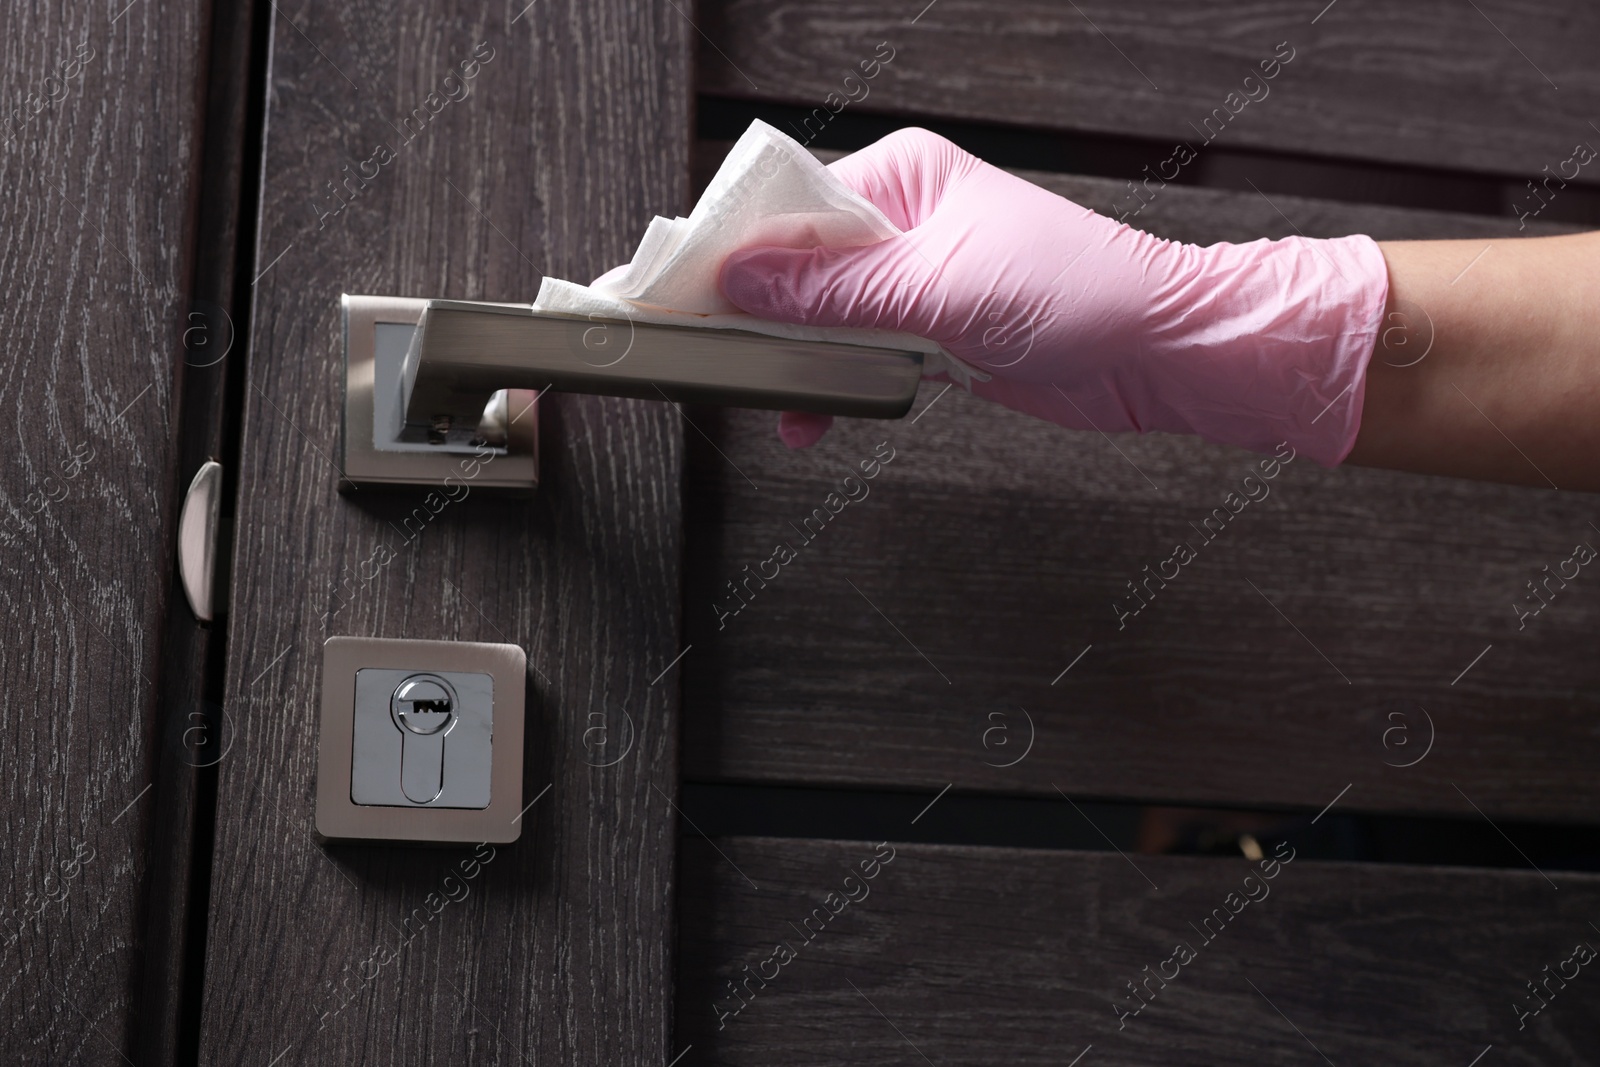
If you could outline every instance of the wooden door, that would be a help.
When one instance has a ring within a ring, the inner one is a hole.
[[[338,492],[342,292],[528,300],[544,274],[591,277],[625,257],[652,213],[682,211],[688,198],[689,20],[670,7],[505,5],[117,5],[86,12],[7,11],[7,221],[11,252],[6,385],[18,441],[4,476],[6,597],[15,629],[1,649],[9,778],[8,1063],[653,1061],[669,1059],[676,824],[680,583],[682,427],[669,407],[603,398],[548,398],[541,404],[543,481],[536,498],[513,503],[477,493],[402,541],[403,496]],[[518,844],[493,851],[326,846],[311,839],[321,644],[336,634],[519,643],[530,658],[525,827]],[[224,591],[212,626],[195,619],[174,578],[175,531],[184,488],[206,458],[225,465]],[[470,892],[418,935],[409,912],[466,859],[476,862]],[[596,720],[632,726],[625,759],[597,759],[585,736]],[[382,144],[388,149],[376,179],[347,184]],[[364,569],[378,545],[394,549],[392,566]]]
[[[1300,464],[1126,628],[1112,606],[1122,587],[1254,467],[1255,457],[1186,440],[1073,435],[934,386],[898,424],[844,420],[813,450],[783,449],[766,414],[550,394],[540,401],[541,486],[530,500],[471,493],[411,532],[412,495],[340,491],[340,293],[527,301],[545,274],[583,281],[628,257],[651,215],[681,213],[749,117],[770,116],[827,160],[901,124],[929,123],[1041,185],[1109,214],[1128,208],[1128,180],[1206,117],[1264,55],[1280,58],[1272,95],[1232,115],[1198,170],[1137,211],[1136,226],[1201,243],[1277,236],[1498,237],[1600,223],[1600,186],[1587,175],[1533,211],[1524,186],[1597,122],[1596,17],[1582,5],[1045,3],[702,1],[149,4],[119,0],[101,9],[5,8],[6,355],[0,386],[16,431],[1,481],[7,789],[6,1061],[24,1063],[708,1063],[1597,1062],[1596,993],[1581,979],[1546,985],[1600,920],[1595,854],[1599,600],[1580,588],[1529,629],[1506,607],[1532,575],[1593,535],[1592,496]],[[312,836],[322,643],[337,635],[515,643],[529,654],[522,839],[492,850],[326,845]],[[195,618],[172,565],[183,490],[208,457],[227,471],[218,619]],[[882,473],[762,594],[729,618],[715,608],[725,584],[871,455]],[[1379,831],[1405,821],[1426,836],[1476,827],[1495,866],[1326,861],[1329,826]],[[1132,832],[1154,813],[1211,808],[1265,829],[1235,856],[1184,856]],[[597,721],[632,739],[615,761],[586,743]],[[1419,739],[1431,742],[1417,762],[1394,759],[1395,723]],[[869,94],[843,81],[876,58]]]
[[[0,480],[0,586],[9,632],[0,644],[5,802],[3,853],[8,875],[0,932],[6,961],[0,987],[6,1062],[112,1064],[141,1049],[171,1047],[180,998],[197,750],[184,731],[209,718],[201,669],[212,636],[184,607],[173,575],[179,494],[215,444],[214,428],[202,417],[180,432],[218,380],[213,353],[227,346],[226,298],[197,238],[219,205],[201,194],[231,158],[225,146],[203,155],[208,13],[203,3],[172,4],[6,5],[0,24],[4,52],[2,224],[6,239],[3,363],[0,391],[11,432]]]
[[[405,494],[337,491],[341,377],[340,293],[528,301],[544,274],[589,278],[625,258],[650,216],[687,199],[688,23],[669,6],[520,4],[493,8],[447,1],[408,8],[361,2],[273,11],[239,498],[234,547],[227,696],[239,737],[219,776],[200,1061],[268,1063],[666,1062],[670,1057],[678,694],[664,668],[679,655],[681,425],[663,404],[551,395],[540,402],[542,481],[532,500],[504,501],[476,492],[432,518],[419,535],[402,523],[417,501]],[[487,851],[320,845],[312,839],[321,644],[331,635],[509,642],[527,650],[529,696],[523,794],[530,803],[519,842]],[[604,767],[583,744],[594,715],[638,726],[628,758]],[[474,861],[468,891],[427,923],[404,922],[465,861]],[[379,173],[337,194],[346,173]]]

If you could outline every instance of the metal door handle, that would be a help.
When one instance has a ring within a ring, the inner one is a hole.
[[[923,369],[921,353],[834,343],[790,340],[743,331],[641,323],[536,312],[528,305],[347,295],[343,299],[345,374],[342,486],[424,486],[469,477],[474,486],[527,491],[537,483],[536,389],[876,418],[901,418],[914,402]]]
[[[509,388],[562,391],[873,418],[899,418],[909,410],[921,379],[922,358],[919,353],[824,342],[789,340],[743,331],[641,323],[538,312],[527,306],[430,299],[422,311],[405,362],[401,383],[404,423],[393,428],[398,440],[441,442],[464,425],[477,428],[492,393]]]

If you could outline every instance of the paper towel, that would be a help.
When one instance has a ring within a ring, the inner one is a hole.
[[[904,332],[866,328],[805,326],[773,322],[745,314],[723,296],[717,286],[718,271],[731,251],[758,245],[798,248],[864,246],[902,234],[877,207],[848,188],[798,142],[758,119],[735,144],[688,218],[654,218],[630,263],[607,273],[589,287],[546,276],[534,305],[535,310],[652,323],[745,330],[778,337],[902,349],[924,353],[924,375],[944,371],[965,385],[970,377],[989,378],[943,351],[938,343]]]

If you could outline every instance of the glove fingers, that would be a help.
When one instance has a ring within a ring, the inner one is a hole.
[[[809,447],[817,442],[833,424],[833,416],[801,412],[782,412],[780,418],[778,432],[780,438],[790,449],[799,449]]]
[[[590,287],[601,287],[606,283],[621,277],[628,269],[632,263],[623,263],[609,270],[590,283]]]
[[[760,247],[736,251],[724,262],[719,280],[723,294],[742,310],[762,318],[798,324],[900,330],[939,340],[933,331],[942,310],[941,286],[931,265],[916,245],[916,231],[874,245],[849,249],[793,249]]]
[[[918,127],[899,129],[871,145],[831,163],[828,169],[851,189],[875,205],[899,228],[906,231],[922,224],[937,207],[952,179],[964,174],[979,161],[943,137]]]

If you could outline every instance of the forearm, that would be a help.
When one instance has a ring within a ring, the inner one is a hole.
[[[1548,238],[1380,243],[1389,268],[1390,290],[1383,331],[1368,370],[1360,431],[1347,463],[1543,486],[1600,491],[1600,232]]]

